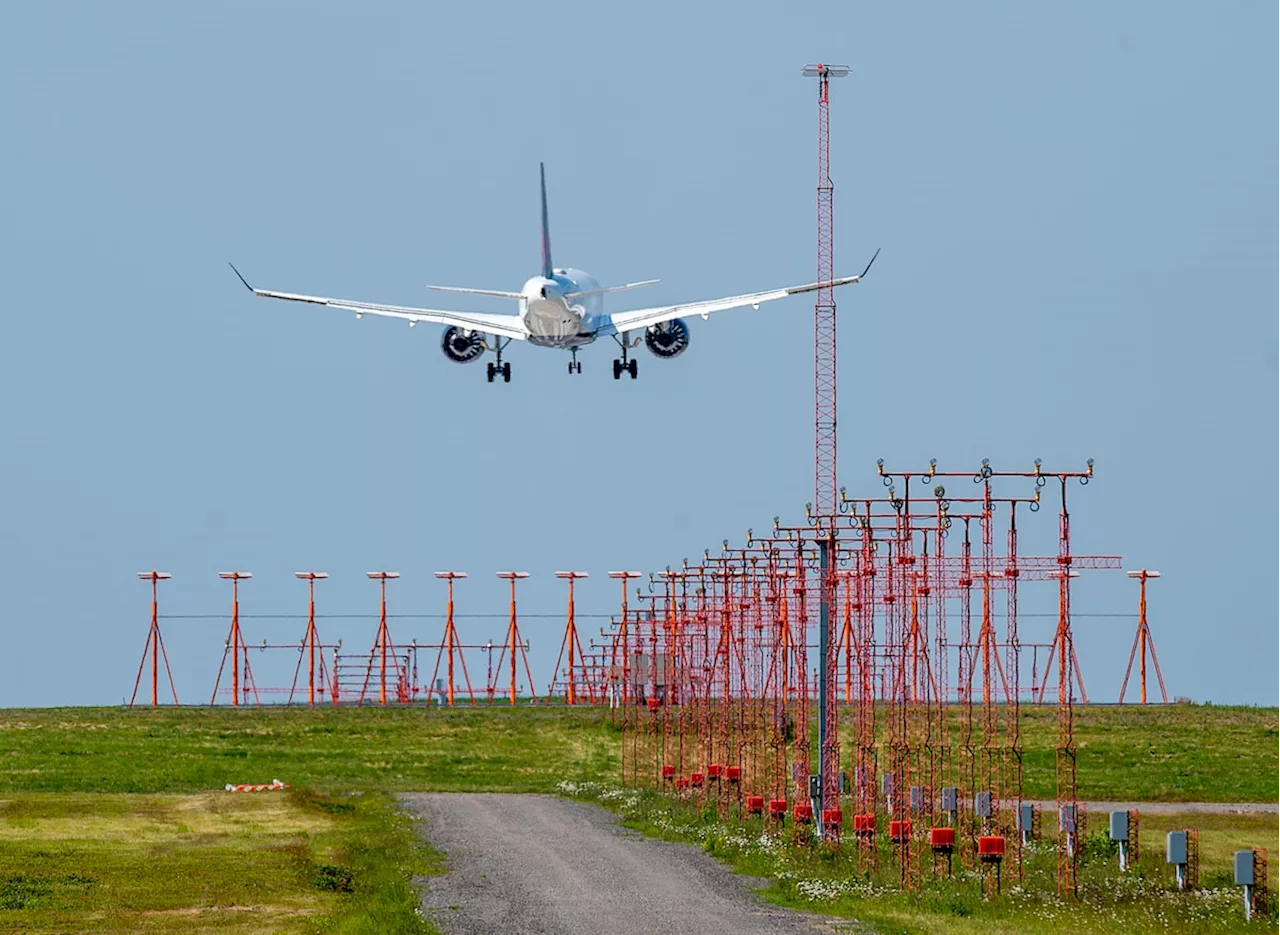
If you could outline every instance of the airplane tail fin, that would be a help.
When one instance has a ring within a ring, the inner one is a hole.
[[[551,253],[551,249],[544,164],[540,163],[541,195],[541,242],[542,274],[544,278],[551,279],[553,271]]]

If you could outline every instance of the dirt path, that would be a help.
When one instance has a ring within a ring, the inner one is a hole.
[[[831,930],[820,919],[767,905],[749,893],[753,880],[735,875],[694,846],[658,841],[621,828],[612,814],[599,806],[538,795],[464,794],[407,794],[401,800],[422,821],[425,838],[446,855],[451,872],[427,879],[422,900],[424,911],[448,935],[637,935],[660,932],[664,935],[705,935],[710,932],[731,932],[737,935],[787,935]]]

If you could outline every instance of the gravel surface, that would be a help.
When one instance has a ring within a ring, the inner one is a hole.
[[[1090,815],[1099,815],[1112,811],[1137,809],[1140,813],[1156,815],[1183,814],[1221,814],[1234,815],[1257,814],[1275,814],[1280,812],[1280,803],[1245,803],[1163,802],[1157,803],[1088,801],[1083,803]],[[1043,812],[1056,815],[1056,800],[1037,802]]]
[[[467,794],[406,794],[401,800],[422,822],[424,837],[445,854],[451,871],[423,880],[423,911],[449,935],[611,935],[732,933],[739,935],[807,933],[832,930],[819,918],[767,905],[751,894],[749,887],[763,882],[735,875],[695,846],[658,841],[620,827],[614,815],[599,806],[540,795]]]

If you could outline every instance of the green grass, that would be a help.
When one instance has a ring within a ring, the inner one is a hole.
[[[53,709],[0,711],[0,931],[182,931],[387,933],[431,931],[417,915],[412,877],[439,870],[441,860],[416,840],[412,826],[395,808],[393,792],[420,790],[554,792],[562,781],[608,781],[617,774],[620,737],[606,710],[547,708],[456,710],[368,707],[331,709]],[[1278,775],[1276,710],[1183,705],[1170,707],[1080,709],[1077,721],[1080,794],[1087,799],[1275,802]],[[847,894],[829,904],[810,902],[785,877],[771,898],[862,918],[883,931],[1037,931],[1058,908],[1050,903],[990,907],[965,888],[936,887],[912,898],[884,890],[873,899]],[[1023,717],[1027,797],[1052,798],[1056,710],[1027,708]],[[1197,815],[1208,874],[1234,847],[1271,840],[1276,820]],[[1082,931],[1112,931],[1101,909],[1071,910],[1057,921]],[[289,794],[230,795],[221,791],[225,783],[268,782],[276,777],[294,787]],[[715,842],[712,850],[750,872],[775,873],[778,867]],[[834,878],[848,869],[800,851],[796,871]],[[1160,818],[1143,819],[1144,847],[1155,861]],[[1103,874],[1096,900],[1104,908],[1118,891]],[[1155,931],[1156,921],[1137,919],[1133,932]]]
[[[49,709],[0,711],[0,791],[179,792],[221,788],[227,782],[267,782],[273,778],[321,789],[516,791],[548,792],[562,779],[595,779],[610,775],[617,763],[618,737],[605,710],[552,708],[439,709],[354,707],[335,709]],[[1081,797],[1094,800],[1274,802],[1280,770],[1276,709],[1174,705],[1079,708],[1076,729]],[[1053,799],[1057,717],[1055,708],[1027,706],[1022,711],[1026,797]],[[961,712],[955,709],[953,736],[958,743]]]
[[[411,881],[443,866],[393,803],[395,790],[553,791],[556,783],[570,776],[598,776],[612,769],[617,740],[600,713],[535,710],[503,711],[344,708],[336,710],[64,709],[0,713],[0,931],[223,932],[426,933],[434,929],[417,915],[418,897]],[[294,787],[289,793],[227,794],[225,783],[268,782],[277,777]]]
[[[1224,802],[1276,802],[1280,764],[1277,710],[1262,708],[1178,704],[1166,706],[1077,707],[1075,733],[1078,750],[1078,783],[1082,797],[1097,801]],[[1024,794],[1029,798],[1054,799],[1054,753],[1057,735],[1057,708],[1027,706],[1023,708],[1026,778]]]
[[[329,797],[305,791],[283,793],[162,795],[23,793],[0,800],[0,932],[209,932],[258,933],[333,932],[430,932],[414,911],[418,901],[409,884],[411,874],[431,872],[434,862],[415,842],[411,829],[381,794]]]
[[[283,781],[325,790],[551,791],[562,778],[596,778],[615,768],[618,740],[604,713],[589,710],[537,709],[494,710],[354,707],[333,709],[50,709],[0,712],[0,791],[194,792],[221,788],[227,783]]]
[[[858,862],[851,840],[837,852],[812,843],[794,847],[792,827],[769,835],[760,821],[716,817],[714,805],[672,799],[649,791],[623,790],[604,782],[566,785],[564,792],[599,802],[619,812],[627,826],[658,837],[695,844],[742,873],[771,881],[760,895],[777,904],[852,920],[885,935],[929,933],[971,935],[1074,932],[1103,935],[1124,931],[1135,935],[1221,933],[1251,930],[1243,922],[1239,889],[1231,885],[1230,856],[1237,847],[1277,844],[1277,821],[1272,815],[1154,816],[1142,819],[1141,852],[1137,866],[1121,876],[1114,847],[1098,829],[1085,838],[1079,872],[1080,901],[1060,900],[1056,894],[1056,855],[1053,839],[1035,843],[1026,851],[1023,878],[1018,881],[1012,853],[1004,864],[1001,895],[984,899],[979,872],[956,857],[951,881],[934,873],[929,856],[921,864],[920,885],[912,892],[901,891],[894,847],[883,833],[878,841],[876,866]],[[1165,830],[1198,826],[1201,846],[1201,889],[1194,894],[1174,892],[1171,869],[1163,863]],[[1274,928],[1277,913],[1271,911],[1268,923]],[[1276,874],[1273,866],[1269,874],[1274,892]]]
[[[1074,731],[1078,754],[1078,784],[1082,798],[1100,801],[1221,802],[1275,802],[1280,769],[1280,721],[1274,708],[1239,707],[1179,704],[1164,706],[1077,706]],[[1058,712],[1055,706],[1022,705],[1021,735],[1024,751],[1024,796],[1033,799],[1055,799],[1055,752],[1058,742]],[[964,733],[965,710],[955,705],[950,712],[952,750],[957,760]],[[980,707],[974,709],[974,746],[981,746]],[[842,713],[843,737],[852,738],[852,719]],[[887,708],[877,713],[882,732],[890,714]],[[852,750],[847,738],[841,756],[850,758]],[[1004,707],[997,707],[998,716],[1003,721]],[[996,746],[1006,743],[1002,732]]]

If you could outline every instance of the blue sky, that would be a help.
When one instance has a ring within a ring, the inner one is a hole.
[[[612,344],[586,350],[582,376],[568,377],[563,354],[517,346],[509,387],[441,357],[438,330],[250,299],[225,265],[229,258],[263,287],[410,304],[432,302],[426,282],[515,290],[538,266],[537,162],[547,162],[554,256],[611,283],[661,276],[643,303],[707,297],[809,281],[814,269],[815,88],[798,70],[814,59],[852,64],[831,105],[837,273],[854,273],[882,245],[872,277],[840,295],[840,483],[876,494],[875,462],[969,470],[986,456],[998,467],[1097,464],[1098,478],[1072,502],[1077,552],[1123,554],[1127,567],[1159,568],[1149,610],[1169,691],[1204,701],[1277,702],[1277,185],[1276,6],[1258,3],[828,5],[822,11],[765,4],[542,5],[83,4],[7,3],[0,15],[0,105],[5,206],[0,248],[6,302],[2,392],[0,584],[6,614],[0,704],[114,703],[129,691],[146,630],[148,594],[134,572],[157,566],[174,574],[161,603],[170,613],[219,614],[230,602],[220,569],[253,570],[241,598],[246,614],[305,610],[299,568],[328,570],[320,609],[337,614],[377,610],[369,568],[398,569],[392,611],[441,612],[440,568],[469,570],[458,611],[503,613],[502,567],[531,571],[520,605],[531,614],[563,611],[562,567],[585,568],[578,609],[605,613],[616,605],[608,568],[658,569],[782,515],[798,518],[812,487],[812,306],[801,298],[694,322],[692,348],[676,362],[642,355],[638,382],[611,380]],[[1133,614],[1137,586],[1119,573],[1093,574],[1076,588],[1077,644],[1091,697],[1115,698],[1133,630]],[[183,700],[208,700],[226,621],[171,620],[165,634]],[[1054,594],[1024,588],[1024,640],[1048,639]],[[541,682],[560,643],[555,619],[527,622]],[[1051,553],[1057,525],[1048,509],[1021,529],[1025,552]],[[361,649],[372,641],[371,621],[332,621],[322,635]],[[295,641],[297,621],[247,623],[249,640]],[[434,639],[435,621],[400,621],[395,638]],[[501,621],[465,620],[464,638],[501,637]],[[457,306],[508,312],[497,299]]]

